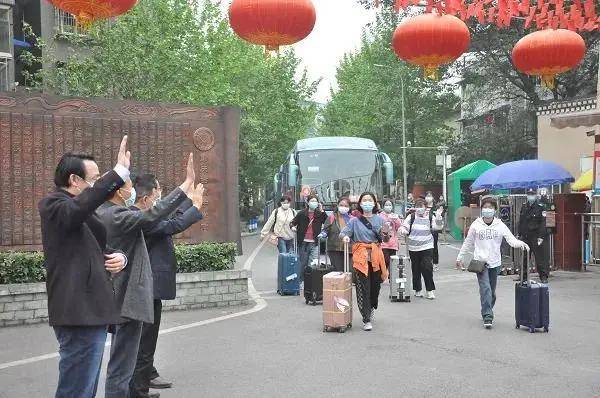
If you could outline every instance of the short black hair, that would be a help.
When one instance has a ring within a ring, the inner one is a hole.
[[[158,188],[156,176],[152,174],[148,173],[137,176],[133,181],[133,183],[136,193],[136,197],[140,200],[145,196],[151,195],[154,189]]]
[[[281,197],[279,201],[279,205],[281,205],[283,202],[287,202],[286,201],[290,203],[292,202],[292,198],[289,196],[285,195]]]
[[[64,188],[69,188],[69,179],[71,175],[76,175],[84,179],[86,178],[84,160],[95,161],[93,156],[85,154],[74,154],[70,152],[66,152],[61,158],[55,170],[54,182],[57,187]]]
[[[496,209],[494,210],[498,210],[498,205],[497,201],[494,197],[490,196],[485,196],[487,197],[482,198],[481,205],[482,208],[484,205],[489,203],[490,204]]]

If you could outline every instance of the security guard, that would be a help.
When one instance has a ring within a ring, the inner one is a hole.
[[[541,283],[548,283],[549,270],[549,266],[543,245],[547,237],[546,224],[546,213],[543,205],[538,199],[537,192],[533,189],[527,190],[527,203],[521,209],[519,223],[519,231],[520,239],[527,243],[531,249],[535,257],[536,264]],[[526,269],[524,275],[528,274]]]

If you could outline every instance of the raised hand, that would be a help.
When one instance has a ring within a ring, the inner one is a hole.
[[[191,190],[191,199],[194,207],[195,207],[199,210],[200,210],[203,204],[203,198],[205,190],[205,189],[202,183],[198,183],[196,187]]]
[[[127,151],[127,144],[128,136],[124,135],[121,142],[118,154],[117,163],[118,164],[128,169],[130,168],[130,159],[131,155],[130,151]]]
[[[184,182],[180,185],[180,189],[191,199],[191,195],[193,190],[193,186],[195,181],[195,174],[193,160],[193,153],[190,153],[186,167],[186,177]]]

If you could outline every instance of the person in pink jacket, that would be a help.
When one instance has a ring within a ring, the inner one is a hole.
[[[398,238],[398,231],[402,225],[402,220],[400,216],[394,212],[394,206],[392,201],[388,199],[384,199],[383,206],[383,211],[379,214],[384,220],[384,225],[383,229],[388,231],[390,236],[390,240],[381,244],[383,251],[387,269],[390,267],[390,257],[397,254],[399,245]]]

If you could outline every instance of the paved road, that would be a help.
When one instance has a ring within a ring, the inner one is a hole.
[[[517,396],[540,397],[600,397],[600,269],[585,274],[557,273],[551,280],[551,332],[532,335],[514,328],[514,284],[507,276],[499,282],[495,328],[489,332],[480,326],[477,284],[473,275],[451,270],[457,249],[442,247],[442,270],[436,274],[437,301],[420,299],[410,303],[390,303],[385,297],[387,286],[383,287],[380,306],[373,331],[368,333],[356,328],[344,334],[321,332],[321,308],[308,306],[298,297],[281,298],[275,295],[276,256],[273,248],[267,245],[258,252],[252,264],[254,285],[268,304],[265,309],[252,314],[163,335],[159,342],[158,365],[164,376],[174,380],[177,388],[162,393],[163,397],[304,397],[317,396],[340,397],[496,397]],[[55,386],[57,362],[55,358],[1,370],[2,363],[54,352],[56,344],[48,326],[0,329],[0,398],[50,397]],[[165,328],[223,315],[221,311],[196,311],[166,314]],[[257,237],[244,238],[245,257],[239,261],[240,267],[258,245]],[[360,319],[356,310],[354,323],[360,327]]]

